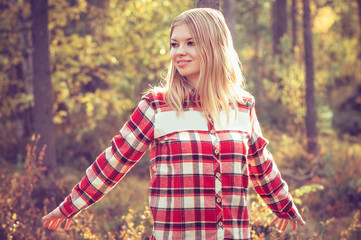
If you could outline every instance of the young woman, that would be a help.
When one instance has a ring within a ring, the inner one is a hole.
[[[277,216],[272,223],[280,219],[278,228],[284,230],[290,220],[295,230],[298,224],[305,225],[293,202],[286,183],[282,179],[270,153],[265,149],[268,142],[262,135],[255,111],[255,102],[253,97],[242,89],[243,79],[237,54],[234,49],[230,33],[220,12],[213,9],[202,8],[189,10],[178,16],[172,23],[170,35],[170,53],[171,61],[164,86],[152,90],[143,97],[130,119],[113,139],[110,147],[105,150],[87,170],[85,176],[74,188],[69,196],[54,210],[43,218],[44,226],[50,229],[56,229],[66,220],[66,230],[75,215],[100,199],[115,186],[139,159],[146,150],[150,147],[150,169],[149,202],[154,221],[152,239],[250,239],[247,203],[248,184],[250,178],[257,192]]]

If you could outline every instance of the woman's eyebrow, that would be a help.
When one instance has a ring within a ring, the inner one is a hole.
[[[186,41],[193,40],[192,36],[191,38],[187,38]],[[174,41],[179,41],[176,39],[172,38],[169,40]]]

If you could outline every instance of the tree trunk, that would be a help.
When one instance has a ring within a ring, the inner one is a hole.
[[[235,9],[236,7],[235,0],[224,0],[223,3],[223,13],[228,27],[231,33],[233,42],[235,43],[237,42],[236,39],[235,27],[236,23],[235,14]],[[235,44],[234,44],[235,46],[237,45]]]
[[[32,36],[34,49],[33,56],[34,89],[34,107],[33,111],[34,129],[35,134],[39,134],[40,138],[38,148],[38,152],[44,145],[46,148],[44,158],[44,164],[47,168],[49,173],[54,173],[56,168],[56,153],[54,136],[53,115],[53,105],[50,69],[49,43],[48,36],[48,0],[31,0],[32,24]]]
[[[255,54],[254,55],[253,63],[255,75],[254,84],[255,82],[255,96],[257,100],[258,98],[258,106],[262,105],[263,99],[262,94],[261,94],[263,90],[262,79],[260,65],[259,57],[260,53],[260,47],[259,26],[258,22],[259,12],[258,14],[259,7],[258,0],[254,0],[254,5],[252,14],[253,16],[253,24],[254,32],[253,37]]]
[[[219,9],[220,7],[220,0],[198,0],[197,7],[200,8],[210,8]]]
[[[294,54],[294,50],[297,45],[297,2],[296,0],[292,0],[291,13],[292,31],[292,50],[291,48],[292,54]]]
[[[359,49],[359,54],[358,58],[361,59],[361,46],[360,48],[361,44],[361,0],[357,0],[358,7],[358,11],[359,25],[359,47],[360,51]]]
[[[274,0],[272,4],[272,29],[273,49],[273,53],[276,54],[281,54],[280,43],[282,36],[287,33],[287,0]]]
[[[309,154],[314,157],[317,156],[317,148],[318,150],[317,141],[317,129],[316,127],[317,117],[315,100],[314,79],[314,70],[312,42],[311,20],[310,11],[310,0],[303,0],[303,27],[304,45],[305,55],[306,77],[306,124],[307,142],[307,146]]]
[[[21,64],[22,68],[21,77],[24,81],[24,90],[27,95],[33,95],[34,91],[33,74],[33,52],[32,33],[30,27],[28,24],[30,20],[28,16],[25,16],[24,12],[22,7],[18,6],[19,10],[17,16],[17,29],[19,32],[20,44],[23,60]],[[20,114],[18,126],[22,129],[22,134],[17,137],[25,139],[30,137],[33,131],[32,128],[33,125],[32,120],[32,110],[33,109],[29,108]]]
[[[272,37],[273,49],[273,53],[276,58],[281,55],[281,40],[285,33],[286,35],[287,33],[287,0],[274,0],[272,4],[272,9],[271,7],[272,15]],[[271,78],[274,83],[278,85],[278,88],[280,92],[282,92],[284,87],[283,80],[281,77],[277,76],[273,69],[271,73]],[[281,56],[279,59],[279,63],[283,65],[283,59]],[[277,102],[279,102],[276,104],[281,104],[281,98],[279,98]]]

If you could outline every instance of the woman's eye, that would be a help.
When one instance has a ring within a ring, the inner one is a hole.
[[[193,41],[189,41],[188,44],[190,46],[194,46],[195,44]]]
[[[171,43],[171,47],[177,47],[177,44],[175,43]]]

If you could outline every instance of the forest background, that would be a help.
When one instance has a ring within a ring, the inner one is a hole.
[[[124,0],[66,0],[62,1],[50,0],[44,13],[36,16],[48,16],[48,44],[35,43],[32,33],[38,31],[42,24],[31,24],[36,20],[32,15],[34,0],[0,0],[0,227],[0,239],[147,239],[151,233],[152,221],[147,202],[147,191],[149,178],[147,154],[115,188],[101,201],[75,218],[69,230],[50,231],[41,227],[41,217],[59,204],[84,174],[87,167],[109,144],[111,139],[126,121],[142,95],[151,86],[156,86],[164,75],[169,62],[169,27],[173,18],[185,10],[195,7],[198,1]],[[241,59],[246,80],[246,89],[256,96],[257,110],[264,134],[271,142],[269,147],[307,224],[295,233],[288,230],[282,234],[269,224],[272,214],[255,192],[250,190],[250,212],[252,239],[358,239],[361,234],[361,56],[361,0],[310,0],[310,16],[305,15],[304,7],[306,0],[225,0],[217,3],[225,15],[233,35],[235,46]],[[44,58],[34,58],[37,48],[48,47],[48,70],[49,86],[39,80],[33,67],[47,57],[47,53],[41,53]],[[312,23],[312,56],[305,54],[307,38],[307,19]],[[36,134],[39,125],[55,142],[42,142]],[[50,107],[50,111],[38,113],[36,101],[49,95],[51,99],[39,102]],[[314,128],[310,134],[307,122],[310,108],[315,113]],[[313,92],[310,96],[306,76],[311,63]],[[50,117],[52,125],[39,124],[39,119]],[[51,144],[56,155],[51,157],[48,152]],[[314,95],[314,104],[310,105],[307,98]]]

